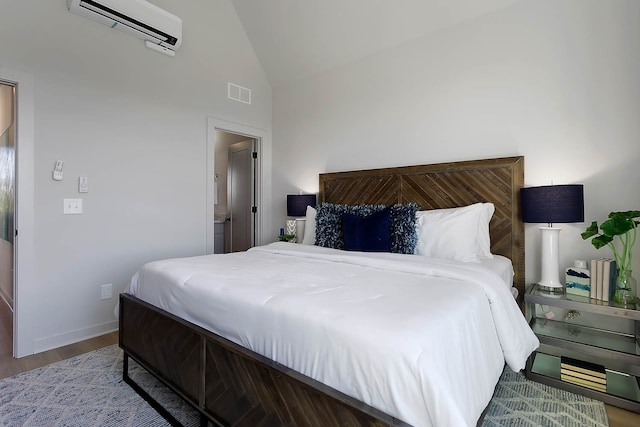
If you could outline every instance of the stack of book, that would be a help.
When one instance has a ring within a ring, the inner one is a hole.
[[[615,260],[600,258],[591,261],[591,281],[590,298],[607,302],[612,300],[615,289],[616,275],[617,269]]]
[[[603,392],[606,392],[607,385],[605,368],[604,366],[571,358],[565,356],[561,356],[561,380],[567,382],[585,387]]]

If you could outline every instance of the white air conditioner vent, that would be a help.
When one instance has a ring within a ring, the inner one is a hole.
[[[251,104],[251,89],[229,82],[228,83],[228,98],[247,104]]]
[[[182,20],[174,15],[144,0],[68,0],[68,9],[73,13],[80,15],[136,37],[145,41],[146,46],[171,56],[175,56],[175,51],[180,45],[182,41]]]

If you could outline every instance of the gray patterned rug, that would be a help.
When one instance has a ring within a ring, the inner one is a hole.
[[[608,427],[608,419],[605,408],[602,402],[526,379],[523,374],[513,372],[509,368],[505,368],[500,379],[486,413],[482,427],[506,426],[531,427],[537,426],[580,427],[585,426]]]
[[[1,427],[34,426],[59,427],[116,427],[126,426],[135,427],[168,426],[167,422],[128,386],[122,380],[122,351],[115,345],[0,380],[0,423]],[[501,426],[584,426],[607,427],[608,423],[604,405],[597,401],[527,380],[521,375],[505,369],[486,414],[483,425],[488,427]],[[192,409],[132,361],[129,369],[131,377],[146,390],[165,405],[172,414],[186,426],[198,426],[199,418]]]

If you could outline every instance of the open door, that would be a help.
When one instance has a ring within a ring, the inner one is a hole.
[[[221,237],[225,242],[223,252],[229,252],[233,243],[233,251],[238,251],[243,247],[247,248],[264,244],[263,232],[269,216],[271,201],[270,197],[264,197],[264,188],[270,189],[271,175],[263,173],[271,167],[269,156],[262,156],[263,147],[270,148],[270,133],[262,129],[211,117],[207,119],[207,203],[206,254],[221,253],[215,249]],[[245,142],[246,146],[238,145],[238,153],[230,153],[230,145]],[[237,194],[233,191],[229,194],[230,187],[247,189]],[[230,155],[234,164],[233,175],[229,170],[229,159]],[[245,223],[242,229],[235,227],[241,223]],[[272,241],[270,232],[266,239]],[[240,194],[249,195],[249,200]],[[232,216],[234,220],[233,229],[231,222]],[[253,152],[257,153],[257,158],[253,157]],[[227,203],[234,204],[232,209]],[[233,232],[234,239],[230,238]],[[242,203],[244,208],[239,208]],[[244,234],[244,239],[239,238]],[[240,174],[241,169],[245,172]]]
[[[253,138],[230,145],[228,151],[227,201],[228,216],[229,220],[228,229],[229,252],[244,251],[255,245],[256,219],[257,208],[256,201],[256,171],[257,159],[256,142]]]
[[[15,156],[15,100],[15,86],[0,82],[0,303],[6,303],[13,313],[13,303],[14,285],[13,281],[14,267],[14,220]]]
[[[34,170],[34,79],[32,75],[0,65],[0,82],[13,88],[14,129],[13,133],[15,153],[14,163],[15,169],[14,177],[13,238],[13,356],[17,358],[29,355],[34,353],[33,315],[36,305],[34,254],[34,179],[35,175]]]

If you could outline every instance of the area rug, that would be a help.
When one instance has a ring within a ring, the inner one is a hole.
[[[0,380],[0,426],[5,427],[27,426],[32,427],[145,427],[170,425],[122,380],[122,352],[116,344],[79,356]],[[503,373],[483,422],[482,426],[583,426],[606,427],[608,423],[604,405],[597,401],[527,380],[522,374],[514,373],[507,368]],[[185,426],[199,426],[198,414],[140,367],[131,360],[130,367],[130,376],[158,400]]]
[[[522,373],[516,373],[505,367],[484,418],[483,427],[507,426],[522,427],[547,426],[578,427],[587,426],[604,427],[608,426],[608,417],[603,403],[599,401],[526,379]]]

